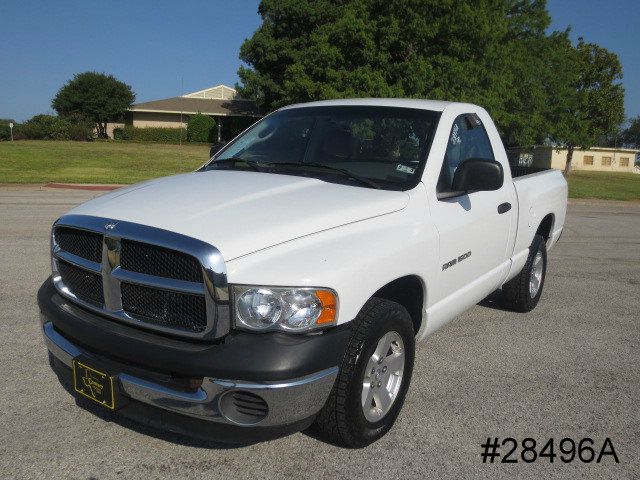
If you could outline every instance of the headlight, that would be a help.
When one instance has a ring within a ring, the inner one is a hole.
[[[252,330],[281,330],[295,332],[302,332],[335,324],[337,316],[337,295],[330,289],[248,286],[233,286],[233,298],[236,326]]]

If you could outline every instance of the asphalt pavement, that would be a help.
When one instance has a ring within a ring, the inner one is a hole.
[[[372,478],[640,478],[640,203],[571,202],[564,235],[550,255],[545,291],[536,310],[524,315],[502,310],[498,298],[489,299],[464,314],[418,345],[414,375],[403,411],[391,432],[378,442],[362,450],[341,449],[300,433],[276,440],[234,448],[143,428],[129,421],[110,421],[75,405],[74,399],[61,387],[49,367],[38,324],[37,289],[49,274],[49,234],[52,221],[71,207],[93,196],[96,192],[0,186],[0,380],[0,478],[326,478],[337,479]],[[489,438],[536,439],[538,453],[549,438],[555,438],[556,455],[561,438],[593,439],[597,451],[608,436],[620,462],[607,455],[600,463],[562,462],[559,457],[524,463],[516,452],[517,463],[482,463],[480,445]]]

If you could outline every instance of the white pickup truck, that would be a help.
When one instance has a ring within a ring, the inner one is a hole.
[[[499,288],[507,306],[520,313],[534,309],[542,294],[548,253],[560,237],[565,219],[567,184],[559,171],[511,168],[497,130],[487,112],[476,105],[422,100],[362,99],[318,102],[285,107],[265,117],[228,144],[197,172],[153,180],[109,193],[77,207],[54,223],[51,239],[53,273],[38,292],[42,326],[50,362],[64,385],[87,405],[94,403],[151,424],[192,435],[222,438],[234,442],[264,439],[313,426],[322,437],[340,445],[359,447],[377,440],[391,428],[402,406],[414,367],[415,340],[421,340]]]

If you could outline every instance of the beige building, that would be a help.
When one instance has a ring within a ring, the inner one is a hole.
[[[225,85],[218,85],[206,89],[176,97],[134,104],[129,110],[126,116],[125,123],[140,128],[154,127],[177,128],[186,128],[190,115],[200,113],[214,117],[219,127],[219,135],[225,138],[236,133],[237,129],[242,129],[255,121],[261,116],[254,102],[239,98],[235,89]],[[117,124],[111,124],[111,132]]]
[[[634,167],[636,156],[640,150],[620,148],[594,147],[588,150],[574,150],[571,169],[580,170],[624,172],[634,172]],[[562,170],[566,167],[567,149],[547,146],[537,146],[531,149],[513,149],[509,151],[510,163],[518,165]]]

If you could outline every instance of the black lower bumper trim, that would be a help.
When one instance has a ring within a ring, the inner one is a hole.
[[[130,399],[126,403],[123,407],[114,412],[105,409],[90,401],[77,396],[73,390],[71,369],[50,354],[49,361],[52,369],[67,392],[76,398],[76,402],[79,406],[104,419],[118,423],[123,423],[121,419],[131,419],[137,426],[124,424],[128,428],[139,426],[143,433],[154,435],[148,429],[157,430],[162,436],[166,436],[166,432],[177,434],[184,437],[183,442],[193,443],[193,439],[209,442],[217,442],[229,445],[245,445],[278,438],[307,429],[313,422],[315,415],[293,423],[271,427],[244,427],[213,422],[190,417],[158,408]]]
[[[38,291],[38,302],[42,315],[53,324],[56,330],[70,340],[88,351],[134,366],[192,377],[208,377],[261,382],[278,381],[305,376],[340,364],[350,335],[350,329],[348,324],[314,334],[298,335],[274,332],[266,333],[253,333],[233,331],[216,343],[195,343],[135,328],[95,314],[79,307],[60,296],[49,277]]]

